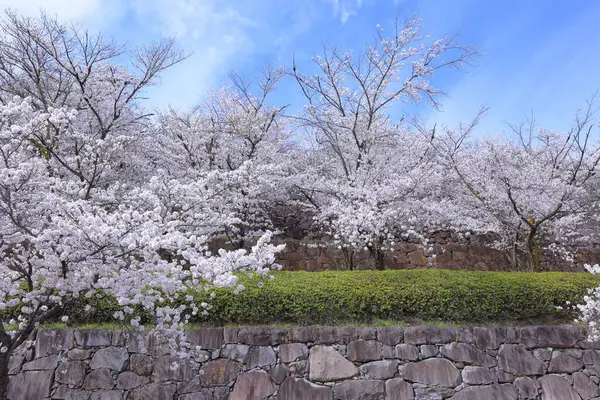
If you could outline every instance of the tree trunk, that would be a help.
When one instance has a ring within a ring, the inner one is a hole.
[[[7,399],[7,392],[9,381],[9,372],[8,365],[10,357],[10,352],[0,354],[0,399]]]
[[[377,248],[376,251],[376,269],[379,270],[384,270],[385,268],[384,252],[379,248]]]
[[[530,270],[534,272],[541,272],[541,249],[538,242],[537,237],[537,228],[531,228],[528,236],[527,243],[527,248],[529,252],[529,258]]]
[[[345,267],[350,270],[354,270],[354,251],[351,249],[344,247],[342,251],[344,256],[344,259]]]
[[[383,244],[383,240],[379,239],[374,246],[366,246],[374,261],[374,265],[375,269],[380,270],[385,270],[385,257],[384,259],[385,254],[382,248]]]

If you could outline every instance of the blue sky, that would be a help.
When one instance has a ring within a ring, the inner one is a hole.
[[[436,112],[425,106],[418,109],[426,121],[450,124],[470,119],[482,105],[491,109],[479,129],[480,134],[494,134],[504,127],[504,121],[517,122],[532,111],[541,125],[558,130],[567,129],[575,112],[600,85],[598,66],[600,59],[600,43],[597,25],[600,20],[600,1],[564,1],[384,0],[115,0],[0,0],[0,5],[27,14],[35,14],[40,7],[62,19],[81,21],[85,26],[133,46],[155,40],[161,36],[176,36],[180,46],[193,54],[188,60],[164,74],[161,85],[151,88],[149,106],[184,108],[193,106],[204,92],[223,83],[228,71],[235,70],[243,76],[252,76],[266,62],[290,67],[294,55],[300,65],[309,65],[311,55],[319,54],[322,43],[335,44],[341,48],[358,49],[373,40],[377,23],[391,31],[395,18],[403,19],[418,13],[423,21],[424,31],[434,36],[461,33],[460,43],[482,46],[483,54],[473,68],[441,75],[432,82],[449,94],[443,101],[443,112]],[[302,103],[295,83],[290,78],[281,85],[274,101],[296,108]]]

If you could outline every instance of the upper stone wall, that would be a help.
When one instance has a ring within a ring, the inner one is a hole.
[[[217,400],[224,399],[334,400],[377,399],[399,400],[424,399],[480,400],[497,399],[587,400],[600,398],[600,343],[588,343],[584,328],[572,326],[533,327],[367,327],[225,328],[207,328],[187,331],[193,349],[191,359],[182,360],[171,355],[168,346],[159,336],[136,332],[59,329],[41,331],[11,359],[9,395],[10,400],[49,399]]]

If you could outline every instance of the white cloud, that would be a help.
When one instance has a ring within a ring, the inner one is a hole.
[[[51,15],[56,16],[61,20],[65,21],[84,22],[86,27],[92,29],[100,29],[107,24],[118,17],[123,8],[120,0],[0,0],[0,9],[9,9],[23,15],[30,16],[38,16],[41,10]]]
[[[358,12],[362,6],[363,0],[322,0],[331,4],[334,17],[339,17],[342,24],[345,24],[351,16],[356,16]]]

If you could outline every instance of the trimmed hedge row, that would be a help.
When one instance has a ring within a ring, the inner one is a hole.
[[[198,316],[191,322],[207,324],[326,324],[388,320],[412,322],[435,320],[454,323],[511,323],[543,320],[561,322],[571,320],[574,315],[556,308],[570,302],[575,304],[581,302],[588,289],[600,285],[600,277],[585,273],[566,273],[556,272],[542,273],[429,270],[389,270],[377,271],[275,272],[275,280],[240,279],[247,289],[236,295],[229,290],[219,289],[213,299],[206,293],[191,293],[198,303],[205,301],[211,304],[212,308],[207,316]],[[108,299],[104,298],[94,305],[96,311],[91,313],[75,313],[74,322],[105,322],[117,307]],[[258,282],[264,282],[264,286],[259,288]]]

